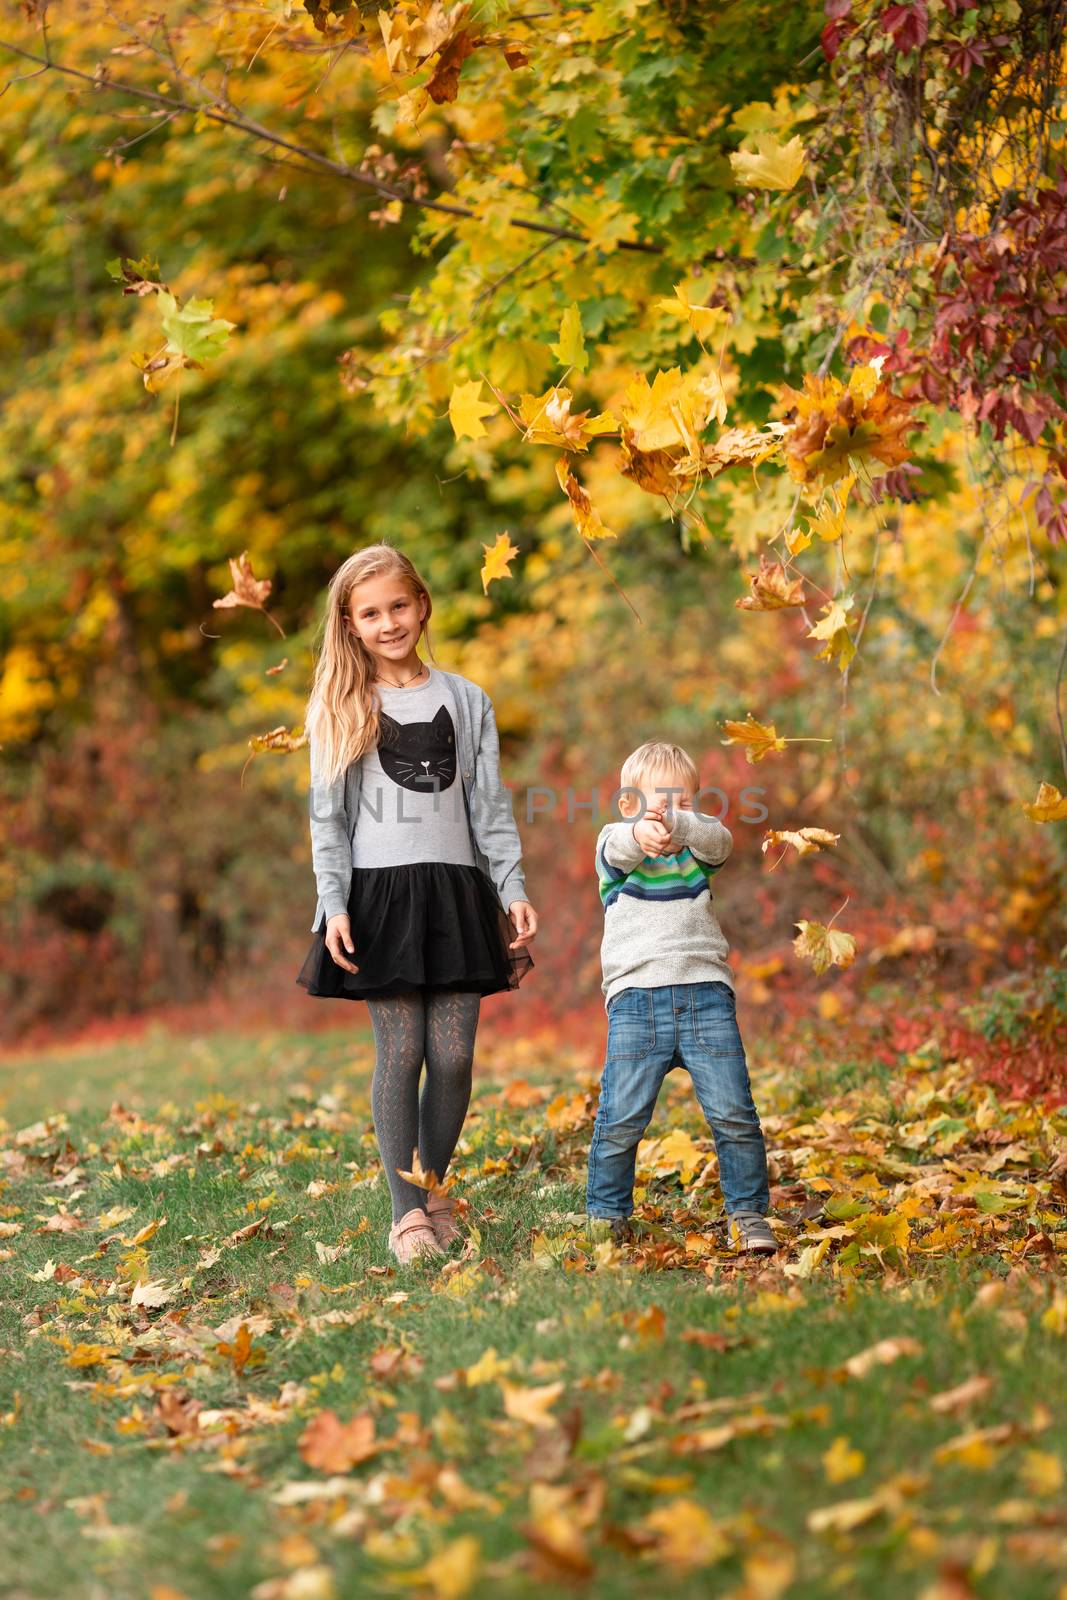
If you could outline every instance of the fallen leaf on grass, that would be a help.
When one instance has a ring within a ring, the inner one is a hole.
[[[822,1459],[827,1481],[835,1484],[859,1475],[863,1472],[866,1464],[864,1454],[850,1446],[848,1440],[843,1436],[838,1436],[823,1454]]]
[[[684,1570],[713,1564],[731,1554],[733,1546],[727,1534],[702,1505],[691,1499],[680,1497],[653,1510],[643,1520],[642,1527],[656,1537],[655,1554],[667,1565]]]
[[[1015,1423],[1006,1422],[970,1431],[945,1442],[934,1451],[933,1458],[937,1464],[952,1462],[981,1471],[990,1469],[997,1459],[999,1447],[1009,1442],[1020,1432]]]
[[[876,1516],[888,1507],[883,1496],[876,1495],[870,1497],[847,1500],[811,1511],[806,1517],[806,1524],[811,1532],[847,1532]]]
[[[921,1345],[913,1337],[905,1336],[884,1339],[849,1358],[837,1369],[853,1377],[862,1377],[876,1366],[890,1364],[904,1356],[917,1356],[923,1353]]]
[[[148,1309],[156,1309],[161,1307],[174,1297],[175,1290],[167,1287],[163,1282],[148,1282],[136,1283],[130,1298],[130,1306]]]
[[[480,1542],[471,1535],[460,1535],[436,1551],[424,1565],[414,1569],[396,1571],[390,1575],[394,1582],[416,1587],[436,1600],[463,1600],[482,1574],[482,1556]]]
[[[253,1368],[263,1365],[266,1360],[266,1353],[262,1347],[254,1344],[247,1322],[241,1322],[232,1341],[220,1341],[216,1347],[217,1353],[229,1359],[238,1375],[248,1368]]]
[[[562,1395],[564,1388],[563,1380],[539,1387],[527,1388],[500,1379],[500,1384],[504,1397],[505,1413],[516,1420],[528,1423],[537,1428],[543,1429],[555,1426],[554,1420],[549,1414],[549,1409]]]
[[[572,1490],[568,1487],[535,1483],[530,1489],[530,1517],[521,1530],[550,1575],[582,1579],[588,1578],[593,1573],[593,1565],[576,1512]]]
[[[375,1437],[375,1420],[371,1413],[366,1411],[355,1414],[347,1423],[342,1423],[334,1411],[326,1409],[320,1412],[308,1423],[300,1437],[298,1447],[301,1456],[306,1463],[317,1470],[335,1474],[345,1472],[376,1454],[382,1447]]]
[[[937,1413],[951,1413],[965,1408],[969,1405],[986,1397],[992,1389],[992,1381],[988,1376],[977,1375],[952,1388],[929,1397],[928,1406]]]

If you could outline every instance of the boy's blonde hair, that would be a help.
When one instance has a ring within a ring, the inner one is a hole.
[[[316,745],[316,777],[331,783],[352,763],[378,744],[381,705],[373,685],[375,663],[351,624],[350,598],[354,588],[367,579],[386,576],[403,580],[416,598],[426,601],[420,638],[425,638],[429,659],[435,660],[429,629],[432,601],[427,587],[407,555],[385,541],[361,548],[344,561],[330,581],[326,612],[322,626],[322,641],[305,716],[305,726]]]
[[[620,774],[620,786],[623,790],[639,788],[644,795],[646,804],[654,798],[645,791],[645,781],[650,774],[660,772],[679,778],[695,791],[699,788],[699,775],[697,767],[687,752],[676,744],[660,741],[649,741],[639,747],[624,761]],[[637,804],[636,794],[621,796],[620,805],[627,800]]]

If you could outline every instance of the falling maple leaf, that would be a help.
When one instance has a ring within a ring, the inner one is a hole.
[[[453,388],[449,403],[448,413],[457,439],[465,437],[476,439],[488,435],[482,419],[494,413],[497,409],[496,405],[482,401],[482,379],[475,379],[463,384],[457,384]]]
[[[413,1149],[410,1170],[396,1169],[400,1177],[411,1184],[424,1189],[429,1193],[434,1192],[444,1193],[448,1186],[447,1182],[440,1182],[435,1173],[431,1170],[427,1172],[422,1168],[417,1148]]]
[[[656,302],[655,309],[683,318],[687,321],[699,340],[703,342],[716,329],[729,320],[729,314],[725,307],[719,306],[694,305],[690,302],[683,282],[675,285],[675,299],[665,298]]]
[[[739,598],[734,603],[736,608],[754,611],[764,611],[804,605],[806,598],[802,576],[790,579],[782,562],[773,562],[761,551],[758,573],[748,575],[752,591],[750,595]]]
[[[616,431],[619,423],[611,413],[603,413],[591,418],[589,411],[571,412],[572,394],[566,387],[554,386],[538,397],[525,392],[521,397],[518,409],[525,426],[524,440],[531,443],[542,444],[579,452],[585,452],[593,438]]]
[[[806,827],[795,831],[770,829],[766,831],[761,846],[763,853],[776,846],[782,845],[795,848],[800,857],[811,853],[818,852],[823,845],[833,845],[840,841],[840,835],[818,827]]]
[[[801,930],[793,942],[794,951],[799,958],[809,961],[816,975],[821,975],[833,964],[844,968],[852,965],[856,955],[856,942],[853,936],[832,929],[816,922],[801,920],[793,924]]]
[[[1032,820],[1039,823],[1067,819],[1067,796],[1062,795],[1054,785],[1041,781],[1035,800],[1031,803],[1022,803],[1022,810]]]
[[[830,601],[821,608],[821,620],[814,625],[805,636],[825,641],[824,649],[816,653],[816,659],[837,660],[840,671],[845,671],[856,652],[856,647],[847,627],[847,613],[854,605],[854,596],[846,595]]]
[[[781,450],[788,431],[787,424],[772,422],[762,429],[741,426],[725,429],[715,442],[703,445],[699,455],[699,466],[706,477],[714,477],[732,466],[747,462],[757,466]]]
[[[229,563],[233,587],[226,595],[213,601],[214,608],[232,608],[242,606],[262,611],[272,588],[272,579],[256,579],[248,553],[244,551],[237,559],[229,558]]]
[[[483,592],[487,593],[489,584],[503,577],[511,577],[510,563],[519,553],[519,549],[510,542],[509,535],[506,531],[498,535],[494,544],[482,546],[485,556],[481,571],[483,586]]]
[[[308,745],[309,739],[307,731],[302,728],[298,731],[290,730],[282,725],[266,733],[250,737],[248,742],[252,750],[257,752],[270,751],[294,752]]]
[[[556,468],[557,478],[570,502],[577,529],[584,539],[591,540],[618,537],[602,523],[600,516],[585,491],[571,472],[567,457],[557,459]]]
[[[803,143],[799,135],[783,144],[769,132],[755,135],[756,152],[741,150],[730,154],[730,161],[737,182],[747,187],[774,190],[788,190],[794,187],[804,171],[806,156]]]
[[[723,745],[738,743],[744,746],[747,760],[752,764],[785,749],[788,741],[777,733],[773,724],[764,725],[757,722],[749,711],[745,722],[727,720],[721,725],[730,736],[720,741]]]

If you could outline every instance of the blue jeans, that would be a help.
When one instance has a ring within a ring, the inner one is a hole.
[[[766,1214],[770,1204],[766,1150],[760,1122],[752,1097],[746,1058],[736,1019],[736,997],[730,985],[719,981],[648,988],[627,988],[616,994],[609,1003],[607,1051],[588,1163],[587,1210],[591,1217],[617,1219],[631,1215],[637,1147],[650,1121],[664,1077],[675,1065],[688,1069],[702,1110],[711,1128],[718,1157],[721,1186],[727,1213],[746,1208]]]

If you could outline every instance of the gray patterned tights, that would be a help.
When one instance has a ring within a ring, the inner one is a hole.
[[[372,1112],[383,1165],[390,1190],[394,1222],[414,1207],[424,1207],[427,1193],[398,1176],[397,1169],[411,1170],[412,1151],[417,1147],[422,1168],[443,1179],[460,1134],[470,1100],[475,1035],[480,1013],[480,994],[459,991],[417,992],[367,1001],[374,1026],[376,1057],[371,1093]],[[420,1100],[419,1084],[424,1058],[426,1069]]]

